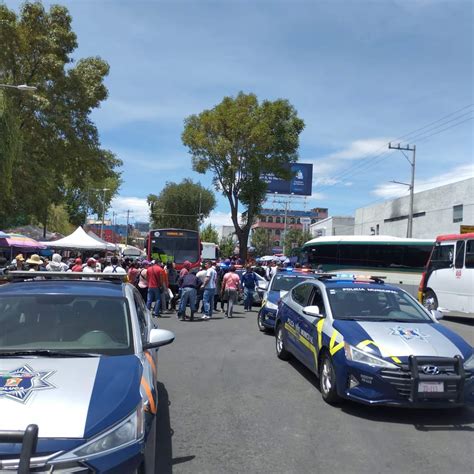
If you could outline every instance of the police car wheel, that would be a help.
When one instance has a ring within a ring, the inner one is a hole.
[[[319,378],[320,386],[320,390],[323,398],[327,403],[332,404],[336,403],[340,399],[337,393],[336,380],[336,375],[333,364],[331,358],[327,352],[322,357],[320,365]]]
[[[257,321],[258,329],[262,332],[266,332],[267,329],[266,328],[263,324],[263,314],[260,310],[257,316]]]
[[[284,338],[284,331],[283,326],[281,323],[276,330],[276,335],[275,339],[276,343],[276,352],[279,359],[284,360],[288,360],[290,356],[289,352],[285,349]]]

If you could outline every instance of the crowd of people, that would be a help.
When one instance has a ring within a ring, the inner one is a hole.
[[[192,267],[190,261],[185,261],[179,271],[171,261],[165,264],[159,261],[120,259],[115,255],[107,259],[97,255],[84,259],[80,257],[64,258],[58,253],[54,253],[50,260],[34,253],[26,259],[19,253],[12,262],[7,262],[4,258],[0,258],[0,269],[34,271],[61,272],[78,272],[90,274],[83,279],[94,279],[93,273],[113,273],[127,275],[128,281],[136,287],[154,317],[161,317],[163,313],[177,313],[177,317],[182,321],[186,319],[193,320],[198,312],[202,320],[210,320],[215,312],[223,312],[226,318],[232,318],[239,295],[243,295],[245,311],[251,311],[258,280],[256,273],[269,280],[276,271],[278,265],[271,263],[264,267],[252,265],[242,266],[237,258],[215,261],[206,261],[197,269]]]

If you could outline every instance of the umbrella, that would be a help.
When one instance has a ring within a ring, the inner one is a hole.
[[[10,237],[11,236],[1,231],[0,232],[0,239],[5,239]]]
[[[24,249],[42,249],[46,248],[46,246],[35,240],[20,234],[14,234],[12,233],[5,237],[0,236],[0,247],[12,247]]]

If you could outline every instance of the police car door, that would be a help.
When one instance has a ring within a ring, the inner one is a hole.
[[[300,341],[303,346],[305,360],[305,364],[317,374],[317,343],[318,339],[317,332],[317,325],[322,319],[304,313],[303,311],[300,318]],[[326,312],[321,289],[317,286],[313,286],[313,290],[308,301],[307,306],[318,306],[320,314],[323,318],[326,316]]]
[[[291,293],[291,297],[288,302],[287,319],[285,327],[288,336],[289,348],[297,358],[307,365],[307,357],[303,339],[301,335],[302,310],[308,303],[313,287],[310,283],[303,283],[294,287]]]

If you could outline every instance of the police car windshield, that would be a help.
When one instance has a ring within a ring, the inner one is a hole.
[[[308,278],[309,277],[303,276],[290,276],[282,274],[277,274],[273,279],[270,291],[288,291],[290,290],[299,283]]]
[[[8,296],[0,298],[0,354],[16,351],[48,350],[66,354],[70,350],[72,355],[83,352],[105,355],[119,355],[134,354],[131,334],[130,319],[126,300],[122,298],[98,297],[89,297],[74,295],[26,295],[20,298],[16,296]]]
[[[333,317],[340,320],[386,321],[409,322],[434,322],[418,304],[418,303],[405,293],[401,291],[393,289],[368,286],[362,286],[353,285],[345,287],[328,288],[327,291]]]

